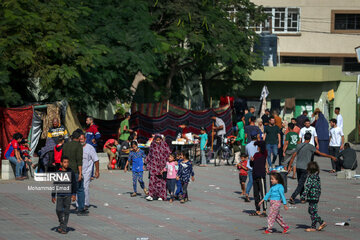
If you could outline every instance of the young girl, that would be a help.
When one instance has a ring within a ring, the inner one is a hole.
[[[189,155],[190,154],[186,153],[184,159],[179,165],[179,170],[177,175],[178,175],[176,179],[181,181],[182,188],[183,194],[180,201],[182,203],[184,203],[188,201],[188,189],[187,191],[188,184],[190,180],[190,175],[192,181],[195,181],[192,163],[191,162],[189,159]]]
[[[288,208],[286,204],[286,199],[284,193],[284,184],[283,179],[279,173],[271,173],[270,175],[271,177],[270,182],[271,180],[272,187],[271,187],[269,192],[265,195],[264,199],[260,201],[259,206],[265,201],[269,200],[270,198],[270,209],[267,221],[268,221],[268,227],[265,231],[264,233],[267,234],[272,233],[272,228],[276,220],[283,229],[283,233],[288,233],[289,231],[289,226],[284,222],[282,216],[280,215],[280,211],[281,201],[284,205],[284,209],[288,211]]]
[[[176,182],[176,178],[178,170],[178,164],[176,160],[175,162],[175,156],[172,154],[170,154],[169,159],[169,161],[167,162],[165,167],[162,172],[167,172],[167,190],[169,191],[170,197],[170,203],[172,203],[174,199],[175,188]]]
[[[305,184],[305,188],[303,193],[302,195],[302,199],[306,199],[309,203],[308,213],[310,214],[310,219],[311,217],[312,224],[311,228],[306,229],[305,231],[308,232],[320,231],[326,227],[326,222],[324,222],[318,214],[318,204],[321,193],[321,186],[319,174],[319,167],[317,163],[318,162],[311,161],[310,163],[309,161],[307,168],[308,174],[309,174]],[[321,225],[316,229],[317,223]]]

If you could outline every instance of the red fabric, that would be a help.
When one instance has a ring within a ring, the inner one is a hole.
[[[54,162],[57,163],[61,163],[62,151],[62,144],[57,144],[54,148]]]
[[[166,197],[166,181],[162,177],[161,172],[164,168],[171,152],[170,148],[166,142],[162,140],[160,143],[156,143],[155,138],[150,147],[149,152],[146,158],[145,162],[150,173],[149,188],[149,195],[154,198],[160,197],[164,200]]]
[[[20,150],[22,155],[26,157],[30,157],[29,153],[30,149],[26,146],[25,146],[22,144],[20,144]]]
[[[28,136],[30,128],[32,124],[33,113],[33,109],[32,105],[27,107],[15,108],[0,108],[0,147],[3,149],[1,159],[2,159],[5,153],[5,149],[11,140],[13,135],[18,132],[22,134],[25,138]]]
[[[229,104],[230,101],[230,105],[232,109],[234,105],[234,97],[228,96],[224,96],[226,97],[220,97],[220,106],[224,106]]]

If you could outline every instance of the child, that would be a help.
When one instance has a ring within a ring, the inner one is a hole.
[[[29,145],[27,141],[27,139],[22,139],[19,146],[20,148],[20,155],[23,160],[24,160],[25,166],[24,171],[27,170],[25,171],[30,171],[31,177],[32,175],[31,168],[29,167],[34,166],[34,165],[31,160],[30,153],[31,150]],[[25,172],[24,175],[25,176],[26,174],[28,179],[28,177],[27,172]]]
[[[59,172],[67,172],[70,176],[70,182],[63,182],[65,181],[58,182],[54,182],[55,187],[56,189],[56,185],[67,187],[63,185],[68,185],[70,190],[68,191],[61,191],[52,192],[52,202],[55,204],[56,201],[56,211],[59,221],[60,225],[57,229],[58,232],[62,234],[67,234],[67,225],[69,218],[70,208],[71,202],[76,200],[77,184],[75,174],[71,168],[69,168],[69,158],[65,156],[61,158],[61,168],[56,171]]]
[[[271,177],[270,182],[271,180],[272,187],[271,187],[269,192],[265,195],[264,199],[260,201],[259,206],[265,201],[269,200],[270,198],[270,209],[269,214],[267,219],[268,223],[268,227],[265,231],[264,233],[267,234],[272,233],[272,228],[276,220],[283,229],[284,234],[289,232],[289,227],[283,220],[282,216],[280,215],[280,211],[281,201],[283,202],[285,211],[289,209],[288,208],[286,204],[286,199],[284,193],[284,184],[283,179],[279,173],[271,173],[270,175]]]
[[[145,194],[148,195],[148,191],[145,187],[145,185],[143,179],[143,175],[144,167],[143,160],[146,156],[144,152],[139,148],[137,142],[133,141],[131,143],[132,150],[129,155],[128,161],[126,163],[124,170],[125,173],[129,164],[129,162],[132,162],[132,170],[133,184],[133,188],[134,192],[131,195],[131,197],[136,197],[137,195],[137,181],[138,181]]]
[[[170,194],[170,203],[172,203],[174,199],[175,188],[177,172],[178,172],[178,164],[176,160],[175,162],[175,156],[172,154],[170,154],[169,159],[169,161],[167,162],[165,167],[162,172],[167,172],[167,188]]]
[[[207,166],[206,151],[208,140],[208,136],[204,127],[201,127],[200,130],[201,135],[194,135],[195,137],[200,138],[200,146],[201,158],[201,162],[200,167],[205,167]]]
[[[321,186],[319,174],[319,167],[317,163],[317,162],[312,161],[308,163],[307,168],[308,174],[309,174],[305,184],[305,188],[303,193],[302,195],[302,199],[306,199],[309,203],[308,213],[310,214],[310,219],[311,217],[312,224],[311,228],[306,229],[305,231],[307,232],[311,232],[320,231],[326,227],[326,222],[324,222],[318,214],[318,204],[321,193]],[[318,222],[321,225],[316,230],[316,226]]]
[[[236,165],[240,163],[241,149],[240,143],[239,141],[235,141],[235,139],[231,139],[231,142],[234,153],[234,162]]]
[[[247,179],[248,171],[247,165],[248,159],[248,155],[244,154],[242,154],[241,157],[241,162],[236,165],[239,170],[239,175],[240,183],[242,191],[242,195],[246,196],[245,184]]]
[[[105,143],[103,149],[104,152],[107,153],[107,154],[109,158],[108,169],[112,169],[111,164],[112,166],[112,162],[115,158],[116,161],[116,147],[118,145],[118,141],[114,139],[108,139]],[[114,148],[115,150],[113,150]]]
[[[184,159],[179,165],[178,175],[176,179],[181,181],[182,188],[183,194],[180,201],[182,203],[184,203],[188,201],[188,193],[187,189],[190,179],[190,175],[192,181],[195,181],[192,163],[191,162],[189,159],[189,155],[190,154],[186,153]]]
[[[181,182],[180,180],[176,180],[176,186],[175,199],[177,199],[177,201],[182,194],[183,194]],[[182,162],[184,158],[184,154],[182,152],[178,151],[176,155],[176,159],[178,163],[178,167],[179,166],[181,162]]]

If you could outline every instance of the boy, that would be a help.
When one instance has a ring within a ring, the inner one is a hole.
[[[195,137],[200,138],[200,146],[201,158],[201,162],[200,167],[205,167],[207,166],[206,151],[208,140],[208,136],[204,127],[201,127],[200,130],[201,135],[194,135]]]
[[[195,180],[193,168],[191,161],[189,159],[189,153],[186,153],[184,159],[179,165],[179,169],[178,171],[176,180],[180,180],[181,182],[183,194],[181,198],[180,203],[184,203],[188,201],[189,200],[189,196],[187,188],[190,181],[190,177],[193,182],[195,181]]]
[[[248,171],[247,165],[248,159],[248,155],[244,154],[241,154],[241,162],[236,165],[239,170],[239,178],[242,191],[242,195],[246,196],[245,185],[247,179]]]
[[[138,145],[136,141],[132,141],[131,144],[132,150],[129,155],[128,161],[126,163],[124,170],[126,173],[129,162],[132,162],[132,170],[133,184],[133,188],[134,192],[131,195],[131,197],[136,197],[137,195],[137,181],[138,181],[145,194],[148,195],[148,191],[145,187],[145,185],[143,179],[143,173],[144,169],[143,160],[146,156],[144,152],[139,147],[138,149]]]
[[[183,194],[181,182],[180,180],[176,180],[176,186],[175,199],[179,200],[179,196],[181,196]],[[184,154],[182,152],[178,151],[176,154],[176,160],[178,161],[178,165],[182,162],[184,158]]]
[[[293,174],[292,178],[295,179],[296,173],[296,162],[294,161],[292,165],[293,166],[288,165],[291,158],[294,152],[296,152],[296,148],[300,141],[299,135],[294,131],[295,126],[293,123],[289,123],[288,126],[289,131],[286,135],[285,139],[285,143],[283,149],[284,162],[282,164],[284,165],[284,169],[287,170],[289,169],[287,168],[292,168],[293,170]]]
[[[116,149],[116,147],[118,144],[117,140],[113,139],[109,139],[105,142],[104,146],[103,151],[106,152],[109,158],[108,170],[109,169],[111,169],[112,160],[116,159],[116,151],[115,151],[111,149]],[[119,167],[118,168],[119,170]]]
[[[62,181],[54,182],[55,191],[52,192],[52,202],[55,204],[56,201],[56,211],[59,221],[60,225],[57,229],[58,232],[62,234],[67,234],[67,225],[69,217],[70,209],[71,202],[76,200],[77,185],[76,180],[75,174],[71,168],[69,168],[69,157],[63,156],[61,160],[61,168],[56,172],[65,174],[66,173],[70,181]],[[61,190],[61,191],[56,188],[61,187],[68,188],[68,190]]]

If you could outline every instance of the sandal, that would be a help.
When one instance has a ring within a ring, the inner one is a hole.
[[[294,199],[290,198],[288,202],[293,205],[295,204],[295,203]]]
[[[334,170],[330,170],[329,173],[336,173],[336,171]]]
[[[264,212],[260,214],[260,217],[267,217],[267,216],[266,212]]]
[[[245,202],[250,202],[250,199],[247,195],[245,198]]]
[[[323,222],[319,227],[317,230],[317,231],[321,231],[327,226],[326,222]]]
[[[255,212],[251,213],[250,212],[249,216],[261,216],[261,213]]]
[[[317,230],[318,229],[308,228],[304,230],[307,232],[316,232]]]

